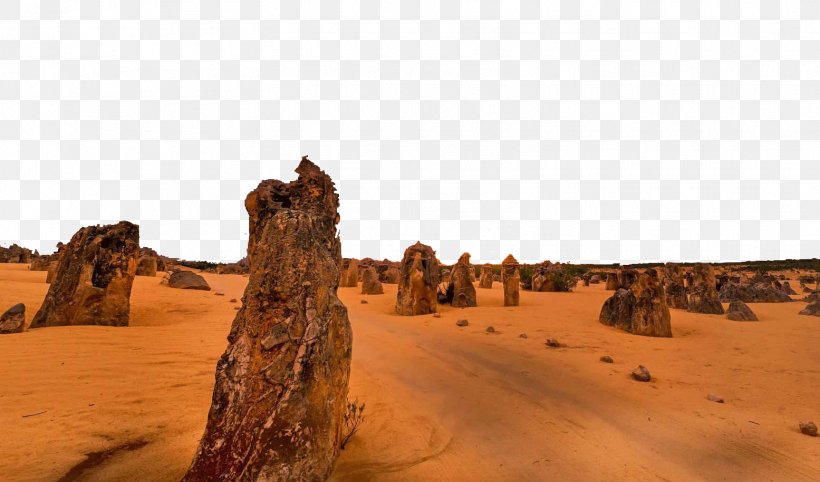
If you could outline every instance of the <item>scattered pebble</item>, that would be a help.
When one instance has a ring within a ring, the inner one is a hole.
[[[610,363],[610,364],[614,363],[614,361],[612,357],[608,355],[606,355],[600,357],[600,361],[606,363]]]
[[[486,333],[496,333],[496,331],[493,326],[488,326],[486,330],[485,329]]]
[[[438,312],[434,312],[432,316],[435,318],[440,318],[441,316],[442,315]]]
[[[721,403],[721,404],[725,402],[723,398],[717,395],[710,393],[709,393],[706,398],[710,401],[717,403]]]
[[[815,437],[818,435],[818,431],[817,427],[814,422],[810,421],[800,422],[799,425],[800,430],[803,434]]]
[[[234,307],[234,309],[238,311],[239,309],[240,311],[240,307],[236,306],[238,307]]]
[[[222,292],[215,292],[214,295],[217,296],[224,296],[224,293]]]
[[[561,346],[559,342],[557,340],[550,338],[546,340],[545,345],[549,347],[556,348],[560,347]]]
[[[519,336],[519,338],[527,339],[528,337],[526,333],[521,333]]]
[[[636,380],[642,382],[647,382],[651,381],[651,375],[648,369],[642,365],[640,365],[631,372],[631,376]]]
[[[463,327],[468,326],[469,322],[465,319],[461,319],[456,321],[456,325],[460,327]]]
[[[238,300],[235,298],[231,298],[233,299],[229,300],[230,303],[237,303]]]
[[[362,304],[368,304],[368,301],[364,299],[361,299],[360,302]]]

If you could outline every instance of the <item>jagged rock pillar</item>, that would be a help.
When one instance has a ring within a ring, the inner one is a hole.
[[[633,281],[628,289],[619,288],[613,296],[606,300],[603,306],[598,320],[603,324],[616,327],[637,335],[660,337],[672,337],[671,318],[663,288],[654,270],[651,269],[640,275]]]
[[[504,306],[518,306],[520,294],[520,281],[519,264],[517,260],[510,254],[503,260],[501,268],[502,283],[504,292]]]
[[[474,269],[470,262],[470,253],[463,253],[453,268],[451,275],[452,298],[451,305],[454,307],[477,307],[476,292],[470,273],[474,273]]]
[[[228,339],[229,345],[217,365],[215,387],[205,433],[184,481],[326,480],[331,474],[339,452],[349,379],[352,336],[346,308],[337,296],[341,258],[340,241],[336,234],[338,198],[331,178],[304,157],[296,170],[298,179],[289,183],[273,180],[263,181],[246,199],[250,230],[248,250],[250,272],[242,306],[233,323]]]
[[[432,248],[419,242],[406,249],[401,264],[397,295],[396,312],[401,315],[413,316],[436,312],[437,308],[436,288],[439,282],[439,263]]]
[[[481,268],[479,280],[479,288],[487,289],[491,289],[493,282],[492,265],[488,264],[483,264]]]
[[[697,313],[716,314],[724,314],[724,310],[719,297],[716,287],[716,278],[712,266],[707,264],[698,264],[693,267],[691,287],[688,305],[688,311]]]
[[[665,276],[665,283],[664,290],[666,294],[666,300],[669,307],[677,309],[688,309],[688,300],[686,291],[683,271],[680,266],[674,263],[667,263],[664,268]]]

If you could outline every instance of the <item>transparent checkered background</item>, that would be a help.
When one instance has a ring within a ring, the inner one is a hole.
[[[445,262],[468,250],[476,261],[497,261],[510,252],[524,260],[611,261],[820,257],[820,0],[471,1],[319,1],[115,0],[1,0],[0,15],[0,243],[18,242],[47,252],[81,226],[124,219],[140,222],[143,244],[188,259],[235,260],[244,255],[248,236],[242,199],[263,178],[292,179],[297,159],[307,153],[336,179],[342,200],[340,231],[346,256],[398,259],[405,246],[420,239],[433,245]]]

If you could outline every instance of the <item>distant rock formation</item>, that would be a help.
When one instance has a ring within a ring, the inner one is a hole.
[[[518,306],[520,294],[520,282],[519,263],[510,253],[502,262],[501,269],[502,282],[504,293],[504,306]]]
[[[359,275],[358,260],[354,259],[351,259],[346,270],[342,274],[340,282],[340,287],[357,287],[358,285]]]
[[[139,249],[139,226],[123,221],[115,225],[93,226],[80,229],[63,249],[49,289],[41,307],[32,320],[31,328],[66,325],[94,325],[127,326],[129,322],[131,290],[135,274]]]
[[[688,300],[684,278],[684,272],[678,264],[672,263],[667,263],[664,268],[665,275],[664,278],[664,289],[666,296],[667,305],[671,308],[678,309],[688,309]]]
[[[649,269],[635,280],[628,289],[620,288],[604,303],[598,320],[603,324],[615,327],[637,335],[660,337],[672,337],[671,317],[663,288],[654,269]]]
[[[743,301],[735,300],[730,303],[727,313],[727,318],[734,321],[758,321],[758,319],[752,310]]]
[[[590,279],[590,284],[599,284],[601,283],[601,279],[599,275],[595,274],[597,275],[592,275]]]
[[[433,249],[426,245],[418,242],[406,249],[401,264],[397,296],[396,312],[401,315],[413,316],[434,313],[437,309],[437,299],[436,292],[439,281],[439,264]]]
[[[782,285],[782,291],[788,295],[797,295],[797,294],[793,289],[788,281],[784,281]]]
[[[32,258],[32,251],[13,243],[9,248],[0,247],[0,263],[19,263],[26,264],[31,262]]]
[[[607,278],[606,283],[605,290],[613,291],[618,289],[618,278],[616,273],[611,272],[607,274]]]
[[[171,272],[168,284],[171,288],[197,290],[210,291],[211,289],[206,280],[200,275],[194,272],[186,270],[177,269]]]
[[[25,319],[25,305],[22,303],[18,303],[9,308],[6,312],[0,315],[0,334],[6,334],[19,333],[24,331]]]
[[[246,200],[250,229],[248,249],[250,274],[242,305],[231,327],[228,347],[218,363],[212,403],[204,435],[191,466],[182,481],[320,481],[330,478],[339,451],[348,390],[352,336],[346,308],[337,296],[341,259],[341,243],[336,234],[338,199],[332,179],[304,157],[297,169],[298,179],[289,183],[273,180],[262,181]]]
[[[732,282],[728,282],[722,286],[719,292],[720,301],[727,302],[738,300],[748,303],[764,303],[787,302],[793,301],[786,292],[777,288],[768,282],[760,282],[753,284],[741,284]]]
[[[470,262],[470,253],[463,253],[456,264],[452,267],[450,286],[447,291],[452,291],[451,303],[453,307],[477,307],[476,292],[470,273],[474,273],[474,269]]]
[[[157,273],[157,267],[158,255],[152,248],[142,248],[140,251],[140,255],[138,259],[136,275],[139,276],[155,277]]]
[[[384,292],[382,284],[378,279],[378,275],[374,267],[370,266],[363,270],[362,275],[362,289],[361,294],[370,295],[383,294]]]
[[[393,266],[389,266],[380,276],[380,282],[387,284],[398,284],[400,276],[400,272],[398,268]]]
[[[591,274],[587,273],[586,273],[582,276],[583,284],[586,287],[590,286]]]
[[[493,280],[492,265],[488,264],[481,265],[481,270],[479,280],[479,288],[488,289],[492,289]]]
[[[716,289],[716,280],[713,268],[710,264],[696,264],[691,273],[692,277],[688,307],[689,312],[712,314],[724,314],[724,310]]]

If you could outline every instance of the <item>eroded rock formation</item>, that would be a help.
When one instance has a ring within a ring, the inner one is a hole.
[[[436,290],[439,283],[439,264],[433,248],[418,242],[406,249],[401,264],[397,296],[396,310],[398,314],[411,316],[427,314],[436,312],[437,306]]]
[[[286,481],[320,481],[329,478],[339,452],[348,386],[351,351],[351,330],[346,308],[336,295],[341,261],[340,241],[336,234],[338,199],[332,179],[306,158],[297,167],[298,179],[289,183],[273,180],[263,181],[245,200],[250,226],[248,251],[250,274],[242,305],[232,325],[228,347],[217,365],[215,388],[205,433],[184,481]]]
[[[380,282],[388,284],[397,284],[400,277],[400,273],[398,268],[394,266],[389,266],[380,276]]]
[[[636,269],[628,268],[621,268],[618,273],[618,287],[624,289],[628,289],[638,278],[640,273]]]
[[[206,280],[200,275],[192,271],[180,269],[176,269],[171,272],[168,282],[168,284],[171,288],[197,290],[210,291],[210,287]]]
[[[12,244],[9,248],[0,247],[0,263],[30,263],[32,259],[32,251],[16,244]]]
[[[727,311],[727,318],[734,321],[758,321],[758,319],[752,310],[743,301],[735,300],[731,302]]]
[[[22,303],[18,303],[9,308],[6,312],[0,315],[0,334],[4,334],[19,333],[24,331],[25,319],[25,305]]]
[[[744,284],[729,282],[723,285],[718,294],[721,301],[728,302],[735,300],[739,300],[748,303],[764,303],[787,302],[793,301],[787,293],[768,282],[763,281],[752,284]]]
[[[62,250],[49,289],[41,307],[32,320],[31,328],[66,325],[97,325],[128,326],[130,310],[130,297],[139,251],[139,226],[124,221],[114,225],[84,227],[79,230]]]
[[[493,280],[492,265],[488,264],[481,265],[481,270],[479,280],[479,288],[488,289],[492,289]]]
[[[610,298],[605,301],[600,314],[599,321],[603,324],[616,327],[637,335],[661,337],[672,337],[671,317],[662,286],[654,269],[649,269],[635,280],[628,289],[620,288]]]
[[[369,295],[382,294],[384,293],[382,283],[378,280],[378,275],[374,267],[370,266],[363,270],[362,275],[362,289],[361,294]]]
[[[342,274],[340,285],[342,287],[358,287],[359,275],[358,260],[354,259],[351,259],[346,270]]]
[[[710,314],[723,314],[724,310],[720,301],[716,287],[716,280],[713,268],[710,264],[696,264],[691,273],[690,295],[688,302],[688,311],[692,312]]]
[[[688,309],[688,299],[685,286],[684,273],[681,267],[674,263],[667,263],[664,268],[664,289],[666,296],[667,305],[671,308],[680,309]]]
[[[607,273],[607,277],[605,289],[613,291],[618,289],[618,278],[616,273],[611,272]]]
[[[504,293],[504,306],[518,306],[520,295],[520,282],[519,263],[510,253],[502,262],[501,270],[502,282]]]
[[[140,251],[140,255],[138,259],[136,275],[140,276],[155,277],[157,273],[157,267],[158,255],[152,248],[142,248]]]
[[[452,268],[450,286],[448,287],[448,296],[451,300],[452,307],[477,307],[476,292],[470,273],[474,273],[474,269],[470,262],[470,253],[463,253],[460,257],[458,261]],[[452,289],[452,297],[449,293]]]

